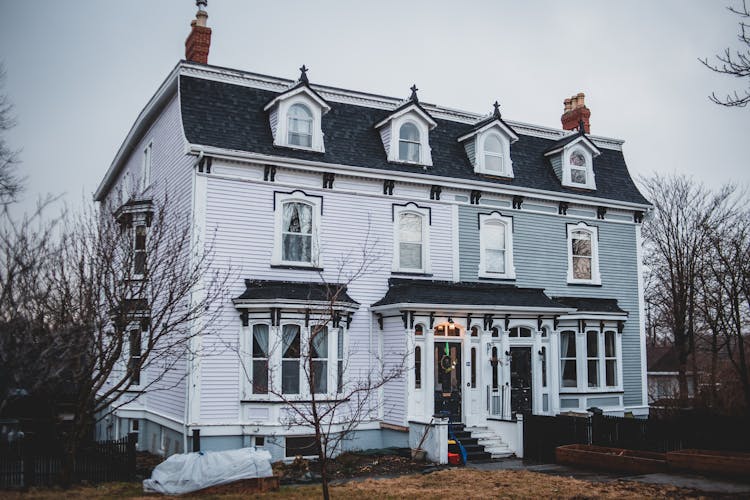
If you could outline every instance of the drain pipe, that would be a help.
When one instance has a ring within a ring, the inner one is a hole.
[[[183,449],[186,454],[188,451],[188,423],[190,415],[191,395],[192,380],[194,361],[193,359],[188,359],[185,395],[185,401],[183,417]],[[190,151],[197,151],[197,158],[193,168],[195,173],[198,166],[203,159],[204,155],[204,151],[202,147],[198,146]],[[193,222],[192,226],[194,231],[195,201],[196,203],[195,184],[195,175],[192,178],[192,204],[191,209],[193,218]],[[190,348],[188,352],[192,353],[194,349]],[[192,337],[190,341],[192,344]]]

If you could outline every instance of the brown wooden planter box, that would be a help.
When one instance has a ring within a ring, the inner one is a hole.
[[[579,444],[556,447],[556,463],[561,464],[588,467],[602,470],[643,474],[661,472],[667,472],[667,466],[665,453],[659,453]]]
[[[274,475],[269,477],[259,478],[254,478],[237,481],[231,483],[214,486],[206,488],[190,493],[184,496],[224,495],[222,494],[238,494],[248,496],[264,492],[275,491],[279,489],[279,476]]]
[[[716,475],[734,477],[750,481],[750,453],[689,449],[666,453],[669,469],[684,470],[709,475]]]

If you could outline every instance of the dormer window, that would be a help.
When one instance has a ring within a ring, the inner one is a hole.
[[[411,122],[407,122],[400,126],[399,139],[399,160],[407,162],[420,163],[420,148],[421,144],[420,139],[420,134],[419,130],[415,124]]]
[[[325,151],[322,127],[322,117],[331,109],[329,104],[314,90],[310,86],[306,74],[307,69],[303,65],[299,82],[276,97],[263,108],[269,113],[269,123],[274,141],[274,146],[286,147],[321,152]]]
[[[431,149],[429,145],[429,132],[437,126],[436,122],[419,103],[416,93],[417,89],[413,85],[410,99],[392,112],[384,119],[377,123],[375,127],[379,132],[389,161],[416,165],[431,166],[432,162]]]
[[[467,155],[473,166],[476,173],[488,175],[512,178],[514,176],[510,150],[511,144],[518,140],[518,137],[511,127],[503,120],[499,111],[499,104],[495,102],[495,109],[492,115],[478,122],[470,132],[458,138],[458,142],[463,142]]]
[[[288,122],[288,145],[300,146],[308,148],[312,147],[313,127],[313,115],[309,108],[303,104],[298,103],[291,106],[287,114]]]
[[[549,159],[554,171],[563,186],[573,187],[594,190],[596,189],[595,177],[593,167],[593,158],[601,154],[598,148],[582,131],[577,134],[566,137],[555,143],[545,154]]]

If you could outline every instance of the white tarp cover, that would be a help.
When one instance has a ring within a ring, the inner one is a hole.
[[[268,451],[251,448],[242,448],[233,450],[217,452],[198,452],[183,454],[175,454],[154,468],[151,478],[143,481],[144,492],[157,492],[165,494],[182,494],[217,485],[230,483],[239,480],[262,477],[269,477],[273,475],[270,461],[271,457]]]

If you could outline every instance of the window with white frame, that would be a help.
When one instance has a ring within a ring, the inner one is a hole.
[[[486,136],[484,140],[483,161],[483,168],[486,173],[501,175],[505,173],[504,158],[504,149],[503,144],[499,136],[493,133]]]
[[[566,146],[561,155],[562,167],[562,184],[566,186],[588,189],[596,189],[595,177],[593,167],[593,156],[600,154],[594,145],[587,142],[578,141]]]
[[[394,233],[395,246],[394,251],[394,272],[429,273],[429,216],[427,210],[409,206],[394,209],[395,224]]]
[[[420,132],[417,126],[411,122],[404,122],[399,129],[399,160],[406,162],[420,163],[421,157],[421,141]]]
[[[268,394],[269,354],[269,325],[265,324],[253,324],[252,329],[252,386],[251,390],[253,394]]]
[[[515,278],[515,273],[513,261],[513,243],[512,218],[502,216],[496,212],[488,215],[481,213],[479,217],[480,231],[480,255],[479,276],[488,278],[511,279]]]
[[[150,186],[151,182],[152,153],[152,144],[151,142],[144,148],[143,155],[142,163],[141,184],[141,189],[144,190]]]
[[[605,385],[608,387],[615,387],[618,385],[617,374],[617,354],[616,335],[615,331],[608,330],[604,332]]]
[[[289,107],[287,114],[287,141],[290,146],[299,146],[308,148],[312,147],[313,131],[313,114],[307,106],[301,103],[296,103]]]
[[[320,326],[316,325],[311,328],[309,333],[311,337],[310,341],[311,353],[310,351],[311,365],[311,372],[314,391],[317,394],[324,394],[328,392],[328,328],[325,326]]]
[[[577,383],[576,332],[568,330],[560,332],[560,352],[561,374],[561,387],[566,388],[572,388],[577,387]]]
[[[599,358],[599,332],[595,330],[590,330],[586,332],[587,381],[588,388],[596,388],[600,387],[599,370],[600,363]]]
[[[598,245],[598,227],[589,226],[584,223],[580,223],[576,225],[568,225],[568,274],[567,278],[569,283],[591,284],[601,284],[601,280],[599,272]]]
[[[276,215],[276,234],[272,264],[308,267],[314,267],[318,265],[318,230],[320,223],[320,199],[315,197],[287,196],[282,196],[277,200]]]
[[[301,329],[299,325],[295,324],[284,324],[282,328],[282,394],[300,394],[300,372],[301,350]]]

